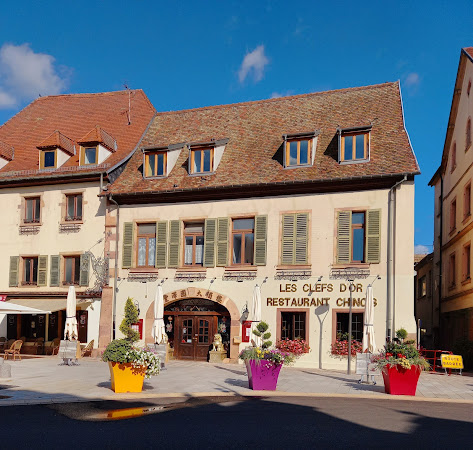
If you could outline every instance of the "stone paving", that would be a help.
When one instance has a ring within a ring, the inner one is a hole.
[[[108,365],[97,359],[89,358],[82,359],[79,366],[66,366],[58,365],[60,361],[57,357],[36,359],[25,359],[21,361],[8,361],[12,369],[12,376],[8,379],[0,379],[0,406],[5,405],[57,403],[140,397],[155,397],[211,395],[262,395],[262,392],[249,390],[245,366],[239,364],[211,364],[203,362],[170,361],[160,375],[145,381],[143,394],[116,394],[111,391]],[[385,394],[382,378],[376,377],[377,385],[358,384],[358,375],[349,376],[343,373],[334,371],[285,367],[280,374],[276,394],[281,395],[304,395],[325,396],[329,395],[366,396],[384,398],[395,398]],[[417,390],[416,399],[445,399],[473,402],[473,377],[466,374],[462,376],[423,373],[420,378]],[[265,390],[263,395],[272,395]]]

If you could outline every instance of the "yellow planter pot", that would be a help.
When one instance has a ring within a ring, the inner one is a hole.
[[[122,363],[112,362],[108,361],[111,377],[111,386],[115,393],[138,392],[142,392],[143,383],[146,371],[146,367],[144,366],[140,368],[134,368],[131,363]]]

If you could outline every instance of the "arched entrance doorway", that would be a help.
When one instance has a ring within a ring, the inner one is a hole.
[[[240,334],[240,313],[234,302],[229,298],[217,292],[197,287],[193,287],[169,292],[164,295],[165,310],[164,315],[166,330],[173,348],[174,357],[178,359],[197,360],[207,361],[208,353],[211,349],[214,335],[218,330],[226,342],[227,356],[232,360],[237,360],[239,351],[239,341],[233,339]],[[153,342],[151,332],[154,310],[154,306],[151,302],[146,315],[146,342]]]

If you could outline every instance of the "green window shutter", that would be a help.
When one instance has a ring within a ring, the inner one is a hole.
[[[50,286],[59,286],[60,284],[60,256],[58,255],[52,255],[50,258]]]
[[[381,246],[380,242],[381,226],[381,209],[373,209],[371,210],[367,210],[366,215],[366,246],[365,259],[367,263],[380,263],[380,250]]]
[[[216,231],[217,219],[205,219],[204,243],[203,267],[215,267],[215,251]]]
[[[134,226],[133,222],[125,222],[123,229],[123,247],[122,264],[122,268],[131,268],[133,261],[133,256]]]
[[[82,254],[80,257],[80,278],[79,282],[80,286],[88,286],[89,284],[89,274],[90,258],[88,254]]]
[[[266,265],[267,243],[267,216],[255,216],[255,233],[254,256],[254,265]]]
[[[295,232],[294,264],[308,264],[308,239],[309,235],[308,231],[309,217],[309,213],[299,213],[295,215],[295,222],[296,227]]]
[[[351,262],[351,248],[352,244],[351,239],[351,211],[339,211],[337,215],[337,263],[342,264],[346,264]]]
[[[10,256],[10,260],[9,279],[9,286],[12,287],[16,287],[18,286],[19,278],[18,280],[19,274],[19,256]]]
[[[295,214],[284,214],[282,218],[282,237],[281,264],[285,265],[289,265],[294,264],[295,230]]]
[[[37,285],[40,286],[46,286],[47,284],[47,278],[48,260],[48,256],[39,256],[38,259],[38,264]]]
[[[179,267],[180,237],[181,239],[181,222],[178,220],[172,220],[168,223],[170,224],[169,229],[169,246],[168,263],[168,267]]]
[[[217,221],[217,266],[226,266],[228,263],[228,252],[229,230],[229,218],[218,218]]]
[[[167,221],[158,221],[156,224],[156,229],[157,233],[156,240],[156,260],[155,267],[160,268],[166,268],[167,250]]]

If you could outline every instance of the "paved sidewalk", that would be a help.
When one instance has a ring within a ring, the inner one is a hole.
[[[212,364],[201,362],[171,361],[160,375],[145,381],[143,394],[115,394],[110,388],[110,377],[108,365],[97,359],[88,358],[80,360],[80,366],[60,366],[58,357],[8,362],[12,368],[12,379],[0,379],[0,406],[26,404],[57,403],[140,397],[219,395],[263,395],[261,391],[253,391],[249,390],[245,366],[236,364]],[[384,385],[381,377],[376,377],[377,385],[358,384],[359,375],[348,375],[334,371],[286,367],[281,370],[276,395],[329,395],[366,396],[382,398],[400,398],[384,394]],[[461,376],[423,373],[420,378],[417,390],[416,399],[445,399],[473,402],[473,377],[467,375]],[[264,395],[271,395],[269,391],[264,391]]]

